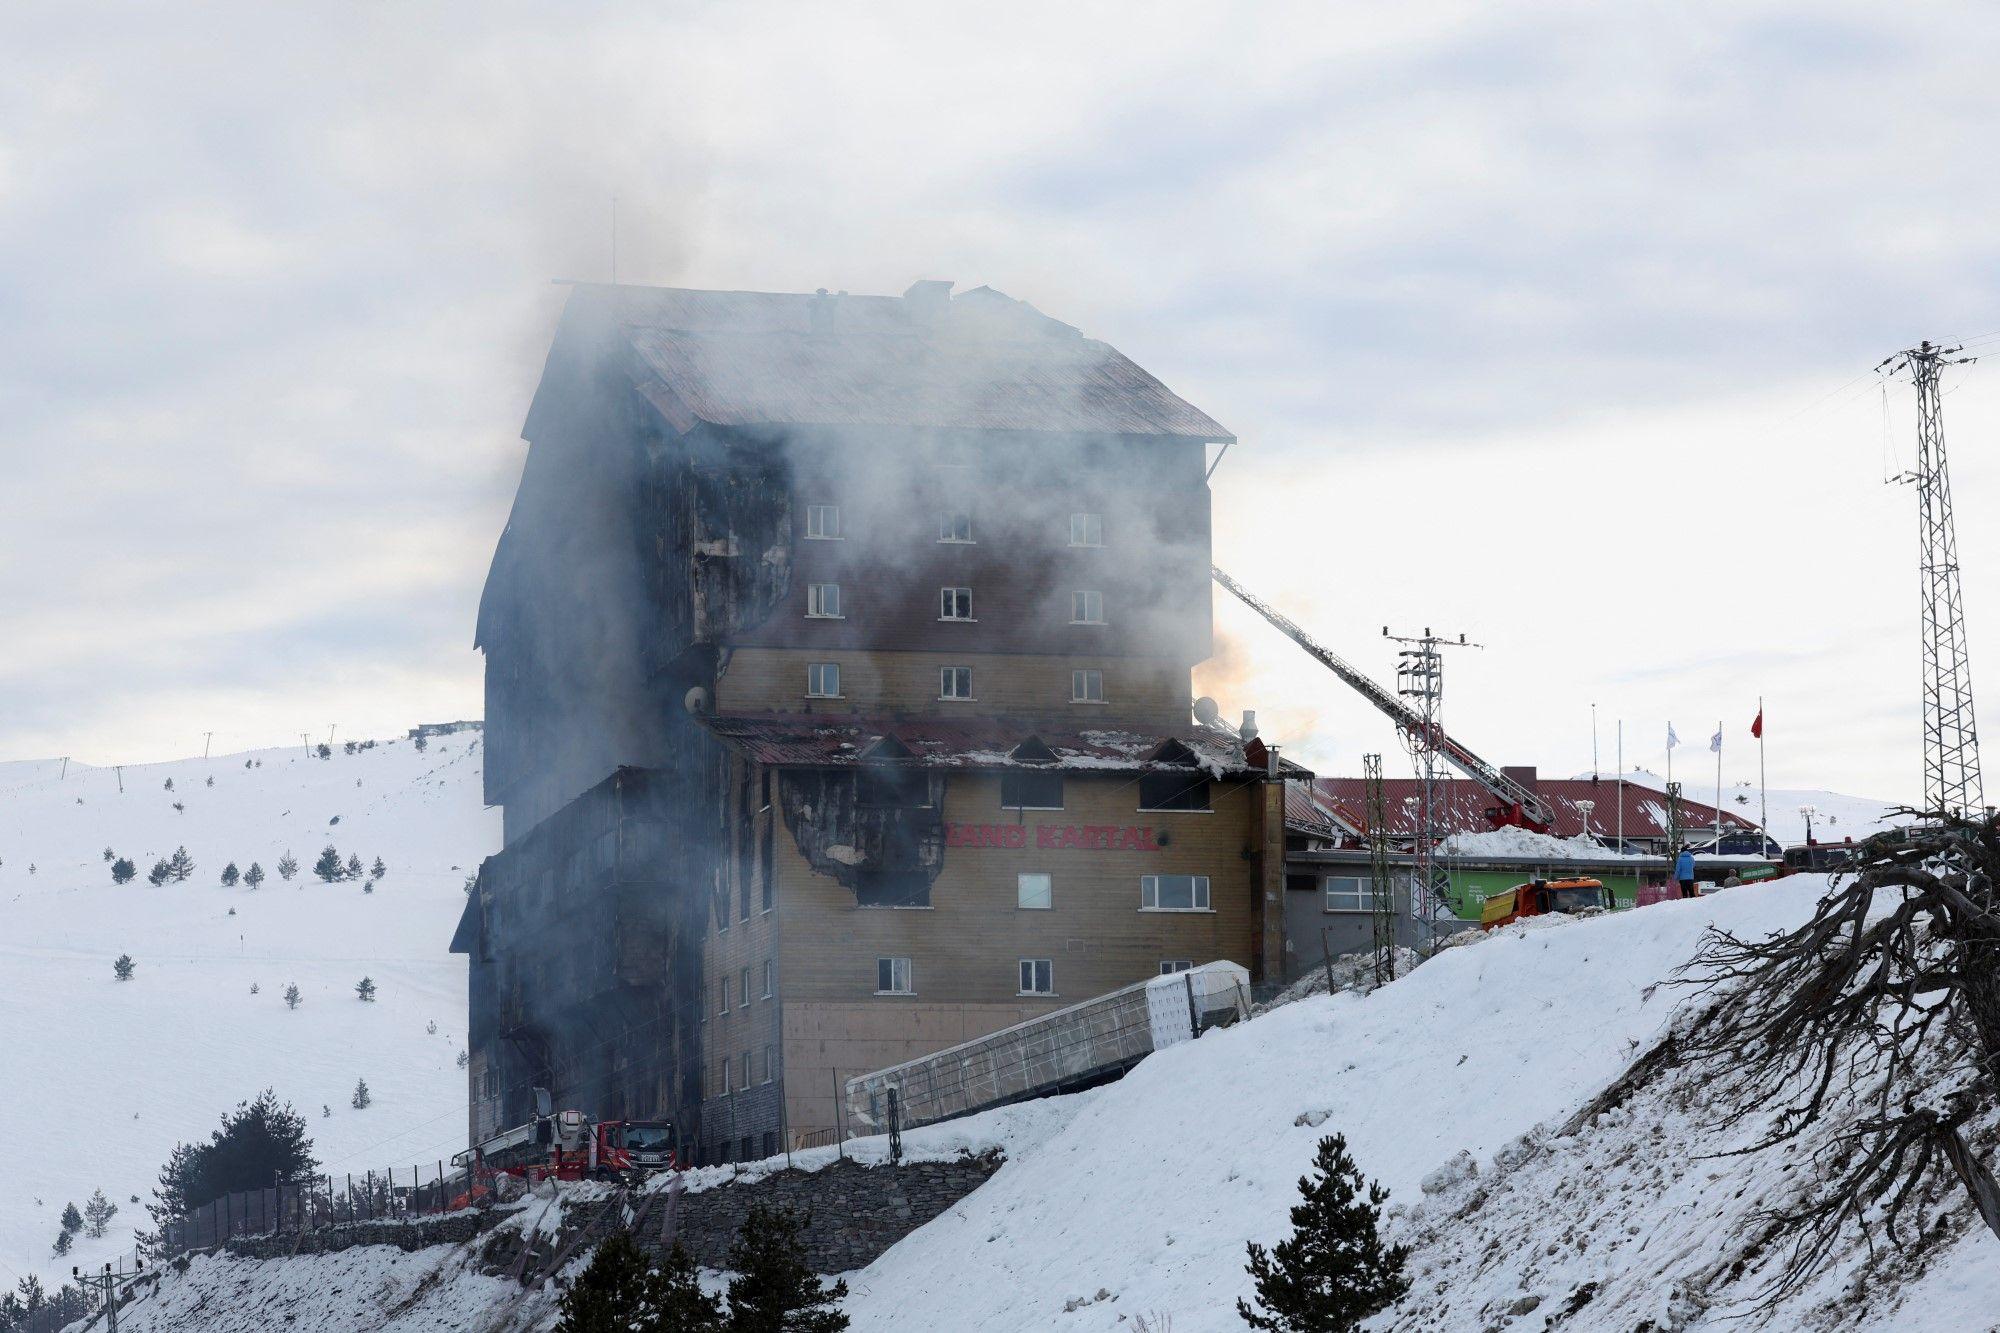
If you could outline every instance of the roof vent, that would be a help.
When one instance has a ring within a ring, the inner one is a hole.
[[[907,310],[914,322],[926,325],[934,325],[942,321],[949,309],[953,282],[949,280],[919,280],[911,285],[903,295]]]

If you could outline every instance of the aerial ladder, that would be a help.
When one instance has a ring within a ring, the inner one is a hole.
[[[1426,741],[1453,766],[1492,795],[1499,804],[1484,811],[1495,827],[1516,826],[1547,833],[1554,821],[1553,811],[1536,792],[1478,756],[1435,724],[1429,724],[1397,696],[1314,640],[1296,623],[1248,591],[1218,567],[1212,567],[1212,578],[1388,716],[1406,738]]]

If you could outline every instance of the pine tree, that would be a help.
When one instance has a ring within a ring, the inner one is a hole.
[[[330,759],[332,752],[330,746],[326,743],[320,743],[315,748],[315,753],[317,757],[323,760]]]
[[[46,1303],[46,1295],[39,1277],[31,1274],[18,1280],[16,1290],[26,1313],[33,1315],[40,1311]]]
[[[227,864],[221,873],[220,878],[221,884],[226,887],[234,887],[242,876],[233,861]]]
[[[351,854],[343,869],[342,878],[349,879],[359,879],[364,875],[365,871],[362,863],[357,853]]]
[[[84,1210],[88,1235],[93,1238],[101,1238],[106,1234],[110,1221],[118,1213],[118,1206],[110,1202],[100,1188],[94,1191]]]
[[[372,1096],[364,1078],[358,1079],[356,1087],[351,1097],[351,1105],[356,1109],[364,1109],[372,1103]]]
[[[179,846],[167,863],[173,878],[178,882],[184,882],[190,877],[196,865],[184,846]]]
[[[114,972],[117,980],[122,982],[131,980],[136,966],[129,954],[122,954],[114,963]]]
[[[163,884],[172,876],[172,871],[167,861],[163,859],[157,861],[148,874],[149,883],[157,887]]]
[[[288,849],[281,857],[277,863],[277,870],[282,880],[289,882],[298,872],[298,862]]]
[[[804,1261],[801,1240],[804,1221],[789,1209],[753,1204],[730,1252],[729,1267],[737,1274],[728,1286],[730,1333],[838,1333],[848,1327],[849,1319],[834,1306],[848,1294],[844,1281],[825,1288]]]
[[[298,1007],[302,999],[301,993],[295,983],[289,983],[283,995],[284,1000],[289,1010],[294,1010]]]
[[[60,1230],[53,1245],[54,1255],[63,1256],[69,1253],[72,1243],[72,1232],[67,1229]]]
[[[469,1055],[468,1051],[461,1049],[458,1053],[456,1059],[457,1067],[462,1070],[469,1066]]]
[[[342,877],[342,865],[336,848],[330,844],[322,850],[313,867],[313,873],[327,883],[335,882]]]
[[[364,1002],[374,1002],[377,988],[370,977],[364,976],[354,988],[358,998]]]
[[[67,1203],[60,1220],[63,1231],[70,1233],[74,1233],[82,1229],[84,1222],[84,1217],[73,1202]]]
[[[115,853],[112,847],[106,846],[103,850],[102,859],[107,862],[114,861]]]
[[[164,790],[169,791],[174,791],[174,780],[169,776],[164,783]]]
[[[370,873],[372,878],[378,880],[386,876],[386,866],[379,854],[374,860]]]
[[[243,873],[243,882],[252,890],[256,890],[266,878],[266,874],[259,863],[253,861],[252,865]]]
[[[137,874],[135,865],[128,859],[120,858],[113,861],[111,873],[115,884],[123,885],[130,882]]]
[[[1294,1234],[1269,1252],[1254,1242],[1248,1245],[1248,1268],[1261,1311],[1239,1297],[1238,1314],[1251,1328],[1271,1333],[1353,1333],[1371,1316],[1401,1298],[1410,1285],[1404,1274],[1407,1246],[1384,1247],[1378,1231],[1380,1208],[1389,1192],[1366,1180],[1348,1153],[1343,1135],[1334,1134],[1320,1140],[1314,1162],[1315,1175],[1298,1180],[1303,1201],[1290,1210]]]
[[[662,1264],[655,1267],[627,1234],[619,1231],[600,1245],[591,1262],[566,1293],[559,1307],[562,1318],[556,1333],[722,1333],[727,1328],[718,1299],[702,1293],[694,1263],[680,1243],[674,1245]]]
[[[413,742],[414,748],[418,753],[422,753],[427,749],[428,743],[427,738],[421,734],[415,737]]]

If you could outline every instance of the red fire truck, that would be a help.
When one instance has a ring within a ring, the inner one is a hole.
[[[530,1186],[542,1180],[620,1179],[678,1168],[672,1122],[661,1120],[622,1120],[590,1122],[580,1110],[551,1113],[491,1136],[454,1156],[452,1162],[466,1174],[466,1192],[453,1203],[462,1207],[493,1191],[501,1177],[511,1177]]]

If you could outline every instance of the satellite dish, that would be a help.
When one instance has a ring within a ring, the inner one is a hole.
[[[688,689],[684,696],[684,706],[690,714],[701,716],[708,711],[710,698],[708,690],[704,687],[697,685]]]
[[[1205,725],[1214,725],[1219,719],[1219,707],[1214,699],[1204,696],[1194,700],[1193,711],[1195,719]]]

